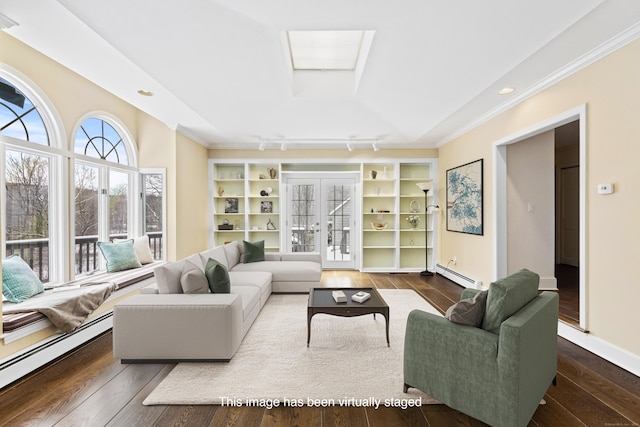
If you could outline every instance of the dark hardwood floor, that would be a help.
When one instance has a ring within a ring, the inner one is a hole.
[[[323,408],[304,407],[300,408],[280,407],[275,409],[210,406],[143,406],[141,402],[172,369],[174,365],[158,364],[141,364],[123,365],[112,357],[112,335],[108,332],[37,372],[0,391],[0,425],[7,426],[221,426],[438,426],[480,426],[484,424],[443,405],[430,405],[404,410],[389,408],[372,409],[335,407]],[[640,379],[608,362],[558,337],[558,368],[557,387],[551,386],[545,396],[546,405],[539,406],[529,426],[638,426],[640,422]],[[459,298],[462,288],[442,277],[422,277],[418,274],[368,274],[345,271],[328,271],[323,274],[323,286],[374,286],[380,288],[413,288],[442,312]]]

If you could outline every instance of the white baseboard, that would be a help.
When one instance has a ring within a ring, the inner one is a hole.
[[[444,266],[440,264],[436,264],[436,273],[441,275],[445,277],[466,288],[481,289],[482,285],[481,282],[466,276],[450,268]]]
[[[111,311],[79,327],[74,332],[67,334],[59,333],[27,348],[4,359],[0,360],[0,388],[4,387],[41,367],[99,335],[111,329],[113,325],[113,312]]]
[[[620,348],[588,333],[583,332],[572,327],[562,322],[558,322],[558,335],[612,363],[626,370],[639,377],[640,377],[640,356],[634,354],[626,350]]]

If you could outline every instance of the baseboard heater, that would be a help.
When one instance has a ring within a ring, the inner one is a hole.
[[[481,289],[481,282],[468,277],[462,274],[440,264],[436,264],[436,273],[441,275],[445,277],[466,288]]]
[[[74,349],[112,328],[113,322],[113,312],[111,311],[80,326],[71,333],[62,333],[46,339],[18,353],[0,361],[0,389],[8,385]]]

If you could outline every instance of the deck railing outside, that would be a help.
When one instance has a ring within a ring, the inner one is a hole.
[[[49,238],[43,238],[41,239],[16,240],[6,241],[6,256],[17,254],[28,263],[35,273],[43,283],[49,282]],[[99,261],[98,236],[82,236],[75,239],[74,249],[75,257],[75,274],[80,275],[97,269]],[[159,260],[163,258],[162,247],[162,232],[149,232],[150,249],[154,259]],[[126,238],[126,234],[115,234],[110,236],[110,240],[121,238]]]

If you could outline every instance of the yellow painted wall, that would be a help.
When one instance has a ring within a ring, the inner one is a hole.
[[[587,104],[587,231],[587,270],[588,324],[591,335],[640,356],[640,341],[629,333],[640,326],[634,297],[628,298],[638,293],[634,259],[638,258],[638,242],[640,234],[636,225],[640,202],[637,186],[640,181],[640,169],[637,165],[640,154],[640,102],[640,40],[637,40],[558,83],[440,148],[439,152],[440,188],[440,203],[445,204],[445,170],[481,158],[485,159],[484,187],[485,203],[485,236],[473,236],[443,231],[440,235],[440,260],[445,262],[456,254],[458,270],[487,284],[493,280],[493,266],[494,230],[492,225],[494,196],[493,191],[493,142],[583,104]],[[597,183],[614,183],[615,193],[607,196],[597,195],[596,188]]]
[[[207,149],[181,133],[177,133],[176,180],[176,202],[175,209],[177,221],[176,228],[176,260],[207,249],[208,245],[208,172]]]

